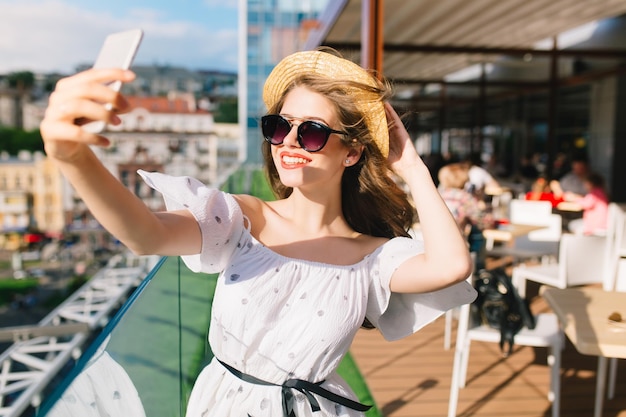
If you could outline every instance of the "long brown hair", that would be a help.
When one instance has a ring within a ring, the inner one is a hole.
[[[358,163],[347,168],[344,172],[342,180],[342,210],[347,222],[355,231],[372,236],[392,238],[398,236],[409,236],[408,232],[414,221],[414,208],[410,203],[406,194],[393,179],[393,174],[388,162],[374,142],[362,113],[357,108],[354,98],[345,88],[361,89],[378,96],[379,100],[384,101],[390,96],[391,91],[388,85],[378,82],[376,87],[347,80],[334,80],[316,75],[308,75],[299,78],[285,91],[281,99],[267,111],[271,114],[280,113],[286,96],[293,88],[300,86],[320,94],[327,98],[333,105],[340,125],[339,129],[347,133],[341,140],[347,147],[364,145],[364,149]],[[271,145],[264,141],[262,147],[266,172],[272,189],[278,198],[286,198],[292,193],[293,189],[282,184],[271,155]]]

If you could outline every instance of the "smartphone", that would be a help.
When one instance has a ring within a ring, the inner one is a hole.
[[[143,37],[143,31],[139,28],[125,31],[114,33],[107,36],[92,68],[118,68],[129,69],[132,63]],[[99,133],[103,131],[107,124],[101,120],[84,124],[82,128],[93,133]],[[122,82],[116,81],[107,85],[114,90],[119,92]],[[107,103],[107,108],[111,110],[111,105]]]

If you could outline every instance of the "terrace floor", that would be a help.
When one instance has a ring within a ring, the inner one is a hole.
[[[443,349],[444,319],[442,317],[415,334],[400,341],[386,342],[377,330],[360,330],[352,347],[351,352],[368,384],[379,408],[385,417],[438,417],[447,416],[456,329],[452,334],[453,345],[449,351]],[[551,405],[547,398],[549,379],[549,368],[546,362],[546,349],[517,346],[513,354],[505,359],[501,357],[497,343],[473,342],[469,362],[466,387],[460,390],[457,417],[499,417],[503,416],[528,417],[551,416]],[[593,415],[595,392],[597,358],[579,354],[571,343],[567,340],[562,359],[561,386],[561,417],[589,417]],[[619,360],[615,396],[612,400],[604,399],[603,417],[626,417],[626,360]],[[548,306],[536,295],[532,300],[531,307],[534,312],[550,311]],[[530,289],[529,295],[537,294]]]

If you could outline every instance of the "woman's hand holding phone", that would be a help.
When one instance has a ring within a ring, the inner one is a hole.
[[[134,74],[130,70],[114,69],[91,69],[63,79],[58,82],[54,91],[50,96],[48,107],[40,127],[45,149],[48,156],[61,161],[69,161],[75,158],[82,147],[87,145],[108,146],[110,141],[97,133],[91,132],[82,127],[85,121],[96,120],[118,125],[121,121],[117,115],[128,110],[128,104],[126,100],[120,93],[109,88],[106,84],[114,81],[125,82],[134,80]],[[106,103],[114,108],[115,112],[110,111],[105,107]]]
[[[111,34],[105,38],[105,40],[93,66],[94,69],[118,68],[129,69],[137,52],[143,36],[143,31],[139,28]],[[94,121],[83,125],[83,129],[93,133],[99,133],[103,131],[106,126],[106,120],[93,119]],[[108,83],[108,87],[115,91],[120,91],[122,83],[118,79]],[[105,107],[109,112],[117,108],[106,101]]]
[[[136,77],[129,69],[144,34],[139,28],[109,35],[105,40],[92,69],[80,73],[60,80],[50,98],[48,108],[41,124],[41,132],[47,155],[61,161],[69,161],[77,157],[79,151],[87,145],[108,146],[110,141],[99,134],[108,123],[116,125],[120,123],[119,114],[129,110],[127,102],[119,92],[122,83],[131,81]]]

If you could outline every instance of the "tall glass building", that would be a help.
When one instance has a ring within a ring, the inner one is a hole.
[[[248,164],[258,164],[262,162],[261,151],[261,134],[259,128],[259,120],[266,110],[262,100],[263,85],[272,68],[285,56],[303,48],[308,32],[318,24],[316,19],[325,8],[329,0],[239,0],[239,120],[246,140],[245,159]]]

